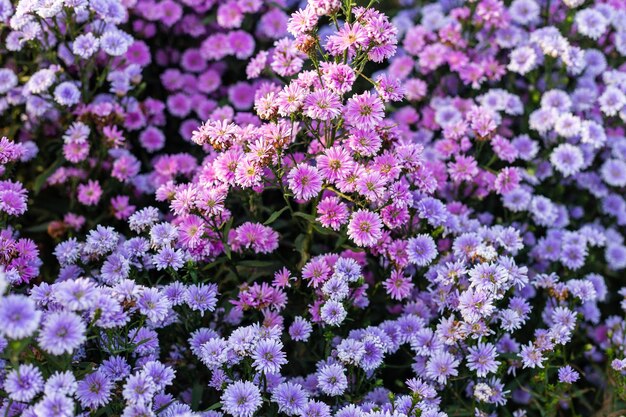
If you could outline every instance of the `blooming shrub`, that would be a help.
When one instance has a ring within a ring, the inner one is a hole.
[[[626,288],[621,281],[626,265],[626,129],[626,6],[620,1],[537,0],[413,1],[310,0],[301,2],[250,0],[0,0],[0,411],[4,416],[243,417],[278,415],[306,417],[384,417],[620,415],[626,407]]]

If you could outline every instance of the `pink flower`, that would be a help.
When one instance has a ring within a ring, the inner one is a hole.
[[[402,300],[408,297],[413,289],[414,285],[409,277],[404,276],[402,272],[397,270],[394,270],[389,278],[388,278],[383,282],[383,286],[390,297],[395,300]]]
[[[304,34],[313,30],[316,26],[318,21],[318,17],[315,13],[312,7],[308,6],[304,9],[300,9],[292,14],[288,22],[287,26],[287,30],[295,37]]]
[[[306,201],[318,195],[322,188],[322,178],[317,168],[306,164],[299,164],[291,170],[288,175],[288,182],[290,190],[293,192],[296,199]]]
[[[378,214],[372,212],[364,209],[360,209],[352,214],[351,219],[348,225],[348,236],[359,246],[363,246],[367,247],[374,246],[382,237],[382,222]]]
[[[378,96],[371,94],[368,90],[362,94],[351,97],[347,102],[345,107],[344,116],[347,124],[360,128],[373,128],[379,125],[384,116],[384,105]]]
[[[82,184],[78,185],[78,201],[83,204],[88,206],[97,204],[103,192],[102,188],[98,182],[93,180],[89,180],[87,184]]]
[[[347,177],[350,173],[355,164],[355,163],[350,154],[344,147],[336,146],[324,151],[324,154],[320,155],[316,158],[317,167],[322,175],[327,181],[332,182]]]
[[[349,212],[348,208],[338,197],[326,197],[317,205],[317,220],[324,226],[338,231],[344,223],[348,220]]]
[[[514,190],[518,187],[521,179],[520,176],[519,169],[515,167],[505,167],[497,174],[494,185],[496,192],[503,195],[509,193]]]
[[[313,119],[324,120],[330,120],[335,118],[340,115],[342,106],[337,94],[327,89],[320,89],[322,90],[315,91],[307,96],[304,102],[304,111],[305,115]]]

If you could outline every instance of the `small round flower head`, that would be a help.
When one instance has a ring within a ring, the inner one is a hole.
[[[318,203],[317,212],[318,216],[317,219],[323,226],[335,230],[339,230],[343,224],[347,222],[349,215],[348,207],[337,197],[326,197]]]
[[[31,336],[37,330],[41,316],[41,312],[37,310],[34,302],[29,298],[22,295],[11,294],[5,297],[0,297],[0,322],[3,324],[0,327],[0,334],[10,339],[20,339]]]
[[[202,316],[205,311],[214,311],[217,303],[217,286],[214,284],[199,284],[195,285],[190,285],[187,289],[185,296],[186,302],[192,310],[200,311]]]
[[[11,69],[7,68],[0,68],[0,94],[5,94],[15,87],[18,83],[17,77]]]
[[[352,214],[348,227],[348,236],[359,246],[372,247],[382,238],[382,222],[378,214],[367,210],[360,209]]]
[[[570,365],[567,365],[559,368],[558,373],[559,382],[565,383],[567,384],[571,384],[575,382],[579,379],[579,373],[573,369]]]
[[[580,171],[584,164],[584,157],[582,152],[579,147],[566,143],[564,143],[556,147],[553,151],[550,157],[550,161],[556,170],[562,173],[566,177],[573,175]]]
[[[61,393],[53,393],[47,395],[35,405],[34,412],[37,417],[73,417],[74,415],[75,403],[71,398]]]
[[[262,403],[262,398],[258,387],[251,382],[247,381],[236,381],[225,389],[221,397],[222,406],[225,412],[235,417],[251,417],[258,410]]]
[[[373,128],[379,125],[383,118],[384,114],[384,107],[383,103],[378,96],[366,91],[365,93],[351,97],[347,102],[344,111],[344,116],[348,125],[360,128]]]
[[[510,59],[509,63],[507,67],[510,71],[523,75],[528,73],[537,67],[537,54],[533,48],[529,46],[521,46],[512,50],[510,54]]]
[[[576,13],[575,21],[577,28],[580,33],[593,39],[598,39],[606,32],[609,22],[600,12],[591,8],[586,8]]]
[[[75,393],[77,386],[76,380],[73,374],[69,371],[61,372],[57,371],[47,379],[44,388],[44,394],[49,395],[54,393],[58,393],[66,395],[72,395]]]
[[[258,371],[267,374],[279,374],[281,366],[287,363],[286,356],[282,349],[283,349],[283,345],[280,340],[272,339],[264,339],[257,344],[252,355],[254,368]]]
[[[606,184],[615,187],[622,187],[626,186],[626,162],[616,159],[609,159],[605,161],[600,170],[602,177]]]
[[[100,38],[100,46],[108,55],[116,57],[125,54],[133,41],[132,37],[126,33],[118,29],[110,29],[103,34]]]
[[[22,364],[22,365],[8,373],[5,379],[3,389],[13,401],[28,402],[32,400],[37,394],[41,392],[44,386],[44,381],[40,370],[32,364]]]
[[[56,355],[60,355],[64,353],[70,353],[79,347],[86,339],[86,328],[85,324],[79,316],[74,313],[63,311],[48,314],[44,320],[43,325],[38,337],[38,342],[40,347],[47,352]]]
[[[601,111],[607,116],[614,116],[618,114],[623,108],[626,104],[626,96],[621,90],[614,86],[608,86],[606,90],[602,94],[597,101],[599,102]]]
[[[87,375],[83,380],[79,382],[76,393],[76,397],[83,407],[95,409],[105,405],[110,401],[112,388],[113,388],[112,380],[100,371],[96,371]]]
[[[288,181],[290,190],[293,192],[296,199],[303,200],[308,200],[318,195],[322,188],[322,178],[317,168],[307,164],[299,164],[291,170],[288,175]]]
[[[152,400],[157,388],[150,376],[143,372],[139,372],[128,377],[122,391],[123,398],[130,404],[135,404],[140,405],[147,404]]]
[[[435,243],[431,236],[421,234],[409,239],[407,249],[409,260],[412,263],[419,266],[425,266],[430,264],[437,256],[437,251]]]
[[[76,37],[72,45],[72,50],[73,54],[79,57],[84,59],[88,59],[98,51],[99,45],[99,39],[94,36],[91,32],[85,33],[87,34],[82,34]]]
[[[302,387],[300,384],[290,382],[286,382],[278,385],[272,392],[272,401],[278,405],[279,411],[290,416],[299,415],[302,411],[308,400],[308,394]]]
[[[304,114],[312,119],[325,120],[330,120],[340,115],[342,107],[337,94],[327,89],[322,89],[313,92],[306,97],[304,101]]]
[[[54,91],[54,97],[56,102],[61,105],[66,106],[72,106],[76,104],[80,101],[80,92],[78,88],[74,83],[70,82],[63,82],[56,87]]]
[[[348,382],[345,374],[345,370],[342,365],[336,363],[334,364],[324,365],[317,371],[317,381],[319,389],[325,394],[331,396],[335,396],[342,395],[348,387]]]
[[[489,373],[497,371],[500,362],[494,359],[497,357],[496,348],[493,344],[479,342],[478,345],[469,348],[468,359],[468,368],[476,372],[477,377],[484,377]]]
[[[289,334],[293,341],[307,341],[312,331],[312,327],[310,323],[305,319],[299,316],[294,319],[294,321],[289,328]]]
[[[444,350],[437,350],[431,356],[426,365],[426,374],[430,379],[435,380],[440,383],[445,384],[448,378],[449,377],[458,375],[458,369],[459,361],[450,353]]]
[[[331,326],[339,326],[343,322],[347,315],[347,312],[341,302],[334,300],[329,300],[321,307],[320,312],[321,319],[326,323]]]

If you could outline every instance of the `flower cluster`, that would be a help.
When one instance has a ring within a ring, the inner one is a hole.
[[[626,267],[626,8],[619,0],[475,0],[471,1],[251,0],[0,0],[0,395],[0,413],[6,416],[249,417],[260,415],[304,417],[388,417],[618,415],[626,405],[626,287],[619,281]]]

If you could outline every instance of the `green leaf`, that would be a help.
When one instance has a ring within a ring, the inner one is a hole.
[[[216,402],[218,403],[213,404],[204,411],[210,411],[215,410],[221,407],[222,405],[222,403],[220,402]]]
[[[46,231],[48,228],[49,223],[47,222],[45,223],[44,223],[37,225],[24,229],[25,231],[33,233],[37,233]]]
[[[202,399],[203,389],[204,391],[203,385],[197,383],[193,385],[191,396],[191,405],[192,409],[197,409]]]
[[[237,263],[238,267],[239,266],[254,268],[264,268],[273,267],[277,265],[276,261],[251,260],[244,260]]]
[[[300,217],[305,219],[311,222],[315,222],[316,220],[314,216],[306,213],[299,212],[295,212],[294,215],[296,217]]]
[[[56,161],[37,177],[34,182],[33,189],[35,195],[39,194],[41,189],[47,180],[64,162],[64,158],[59,157]]]
[[[279,216],[289,208],[288,206],[287,206],[282,209],[278,211],[273,213],[263,224],[263,225],[267,225],[266,226],[271,224],[276,220],[277,220]]]

